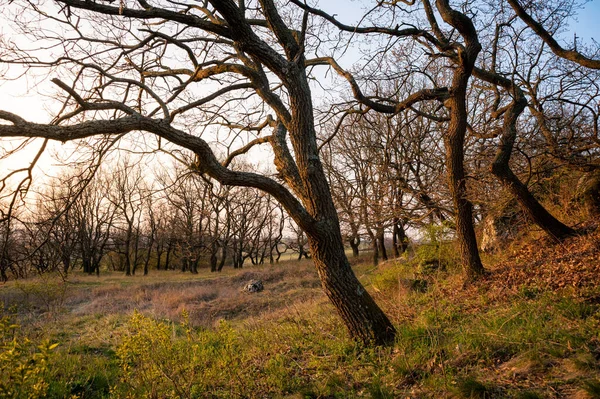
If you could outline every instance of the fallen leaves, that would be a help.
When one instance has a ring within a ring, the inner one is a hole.
[[[513,289],[520,287],[534,287],[546,290],[557,290],[571,287],[577,289],[597,287],[600,282],[600,233],[598,229],[588,234],[570,238],[558,244],[553,243],[549,240],[540,240],[522,244],[518,251],[511,251],[511,257],[497,264],[486,284],[500,284],[506,288]]]

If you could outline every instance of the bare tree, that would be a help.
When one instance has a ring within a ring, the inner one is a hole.
[[[513,72],[490,68],[485,56],[490,48],[480,43],[491,38],[488,20],[472,12],[469,2],[455,6],[444,0],[418,2],[383,2],[374,7],[370,19],[390,26],[347,26],[333,17],[298,0],[277,6],[272,0],[249,1],[209,0],[200,7],[165,1],[120,3],[76,0],[58,0],[34,6],[26,2],[14,2],[6,9],[17,16],[8,23],[26,39],[42,43],[37,51],[5,42],[2,61],[12,68],[21,66],[50,75],[60,91],[62,103],[49,124],[38,124],[6,111],[0,111],[0,137],[43,138],[42,145],[29,166],[18,171],[25,176],[19,187],[26,188],[31,180],[31,169],[50,140],[85,142],[108,149],[125,142],[149,152],[168,152],[199,174],[203,174],[224,185],[249,187],[268,193],[279,202],[305,235],[324,290],[347,326],[351,336],[366,343],[384,344],[394,339],[394,327],[354,275],[345,254],[339,220],[319,153],[310,83],[312,67],[326,65],[347,80],[357,104],[370,110],[391,115],[405,113],[423,116],[442,126],[448,187],[465,274],[471,280],[483,272],[474,231],[474,210],[468,184],[469,170],[468,157],[470,127],[469,98],[473,76],[497,88],[499,103],[494,115],[503,117],[495,170],[524,208],[536,208],[526,186],[506,172],[516,132],[515,127],[524,106],[516,81],[503,75]],[[380,95],[370,76],[364,79],[343,69],[333,57],[320,55],[325,51],[310,29],[325,21],[343,32],[380,36],[390,45],[368,58],[381,63],[389,53],[404,63],[395,70],[373,78],[398,82],[398,86],[411,85],[404,96]],[[233,167],[237,157],[270,149],[277,174],[242,171]],[[518,17],[555,51],[560,50],[516,7]],[[379,242],[386,227],[383,222],[374,226],[373,234]],[[31,32],[31,16],[41,23],[39,31]],[[69,37],[55,37],[57,24]],[[99,20],[111,26],[110,30],[102,29]],[[396,18],[407,18],[399,25]],[[424,52],[428,57],[415,59]],[[186,156],[192,152],[193,162]]]
[[[106,255],[113,228],[113,223],[115,218],[116,208],[106,197],[111,190],[111,184],[108,176],[101,173],[87,183],[86,188],[78,195],[71,206],[71,210],[78,243],[78,255],[82,263],[83,271],[90,274],[94,273],[99,274],[102,260]]]
[[[118,238],[122,241],[119,246],[121,254],[123,258],[124,269],[127,276],[135,274],[140,258],[139,248],[141,235],[140,230],[143,206],[146,202],[144,197],[147,193],[144,189],[144,179],[139,164],[133,163],[130,158],[126,158],[116,166],[111,173],[114,183],[109,198],[116,210],[116,214],[115,227],[119,229],[121,233]],[[113,237],[117,238],[116,233]]]
[[[489,135],[499,139],[496,157],[492,164],[492,172],[517,200],[527,215],[551,236],[559,240],[573,234],[573,230],[560,222],[545,209],[509,167],[518,128],[517,123],[527,102],[519,79],[535,82],[531,75],[523,74],[528,61],[518,46],[524,39],[523,28],[517,23],[519,18],[536,33],[527,37],[532,42],[541,41],[549,46],[554,54],[590,68],[597,68],[597,61],[575,50],[564,50],[553,36],[572,14],[572,2],[549,2],[529,5],[541,18],[552,22],[552,30],[547,30],[515,0],[508,1],[517,15],[507,13],[495,3],[479,2],[474,9],[469,1],[457,6],[443,0],[431,1],[382,3],[370,10],[361,21],[374,21],[372,26],[349,26],[323,11],[294,0],[294,4],[327,21],[339,29],[354,34],[383,36],[398,43],[413,39],[409,44],[393,46],[392,52],[385,47],[369,60],[379,68],[386,65],[386,54],[402,55],[403,65],[381,76],[380,80],[394,80],[418,86],[399,100],[381,95],[372,81],[378,79],[368,75],[361,81],[342,67],[331,57],[322,57],[312,62],[328,65],[349,83],[357,102],[375,111],[390,114],[413,112],[444,124],[445,163],[450,191],[452,195],[457,237],[466,274],[469,280],[475,278],[484,271],[477,249],[473,222],[474,216],[473,204],[467,183],[468,174],[467,165],[468,134],[478,136],[473,130],[473,120],[484,115],[488,122],[503,118],[502,124]],[[476,103],[486,98],[469,96],[476,91],[470,82],[474,78],[484,80],[496,99],[490,107],[482,111]],[[437,100],[443,103],[445,111],[431,113],[415,106],[427,100]],[[415,49],[422,49],[429,59],[425,62],[414,58]],[[478,7],[487,11],[477,14],[474,10]],[[508,37],[510,41],[498,41],[499,37]],[[366,94],[370,88],[374,94]]]

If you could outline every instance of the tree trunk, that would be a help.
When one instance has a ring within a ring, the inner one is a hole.
[[[198,269],[199,259],[194,259],[194,260],[190,262],[190,271],[192,274],[196,274],[198,273]]]
[[[126,276],[131,276],[132,274],[131,268],[130,249],[130,243],[131,245],[130,238],[130,234],[128,231],[127,236],[127,238],[125,243],[124,254],[125,268],[125,272]]]
[[[274,262],[279,263],[282,253],[279,249],[279,246],[276,246],[275,248],[277,255]],[[287,247],[286,250],[287,252]]]
[[[507,165],[503,165],[494,163],[492,167],[492,172],[511,193],[517,201],[527,218],[536,224],[541,228],[552,238],[558,242],[566,238],[575,234],[575,231],[558,220],[545,209],[530,192],[526,185],[522,183],[514,173],[509,169]]]
[[[228,245],[227,241],[226,241],[222,243],[222,249],[221,258],[217,268],[218,273],[219,272],[221,272],[224,266],[226,260],[227,254],[227,245]]]
[[[387,251],[385,245],[385,234],[383,228],[379,229],[378,228],[377,237],[377,241],[380,255],[383,260],[386,261],[388,260]]]
[[[359,340],[368,345],[380,345],[393,343],[395,335],[395,329],[389,320],[355,276],[346,256],[341,235],[338,230],[326,232],[318,237],[308,237],[313,261],[320,277],[322,287],[328,297],[345,323],[352,337]]]
[[[505,188],[506,187],[518,202],[526,217],[543,229],[548,235],[556,241],[559,241],[567,237],[575,234],[575,231],[561,222],[549,213],[537,200],[531,193],[525,184],[520,181],[510,168],[509,163],[514,145],[517,135],[517,120],[527,105],[527,101],[521,89],[509,82],[504,84],[507,89],[512,89],[515,94],[515,98],[508,108],[504,111],[503,130],[499,145],[491,168],[492,174],[498,178]]]
[[[465,42],[464,48],[459,51],[458,61],[453,74],[450,96],[443,104],[449,109],[450,117],[447,134],[444,139],[445,149],[445,161],[447,169],[449,188],[452,196],[455,213],[457,241],[459,245],[463,268],[468,281],[475,279],[485,272],[479,255],[473,221],[473,207],[468,198],[464,166],[464,148],[467,125],[466,92],[476,59],[481,49],[474,26],[470,20],[463,14],[452,9],[447,0],[437,0],[436,4],[443,19],[459,31]]]
[[[154,245],[154,240],[155,239],[151,238],[148,244],[148,247],[146,255],[144,262],[144,266],[143,271],[144,276],[148,275],[149,269],[149,263],[151,258],[152,250],[152,249]]]
[[[215,239],[214,238],[211,244],[210,261],[210,271],[212,272],[216,272],[217,270],[217,253],[218,249],[217,240]]]
[[[136,232],[134,237],[133,238],[134,242],[133,255],[133,261],[132,274],[135,275],[136,269],[137,271],[139,256],[139,245],[140,241],[139,226],[139,220],[138,222],[138,227],[136,228]]]
[[[402,223],[399,218],[393,218],[393,245],[394,257],[398,257],[406,251],[408,247],[408,238],[405,231]]]
[[[473,222],[472,204],[467,198],[467,190],[464,169],[464,133],[466,129],[466,109],[464,109],[464,101],[456,101],[458,108],[458,112],[453,109],[452,114],[458,113],[464,115],[464,119],[459,121],[457,117],[452,117],[446,142],[446,161],[450,191],[452,196],[454,208],[456,213],[456,233],[463,267],[467,280],[472,280],[483,274],[484,269],[480,259]]]
[[[186,272],[188,269],[189,260],[188,260],[187,256],[184,256],[181,260],[181,272]]]
[[[377,266],[379,263],[379,246],[376,238],[373,236],[372,240],[372,244],[373,256],[372,258],[373,266]]]
[[[349,244],[352,250],[353,256],[354,257],[358,257],[359,255],[359,249],[360,241],[360,237],[356,236],[352,237],[351,237],[349,241]]]
[[[170,263],[171,257],[173,250],[173,246],[171,240],[169,240],[169,242],[167,246],[165,264],[165,270],[167,270],[169,269],[171,264]]]
[[[162,245],[157,245],[156,250],[157,263],[156,264],[156,270],[161,270],[161,260],[163,251],[162,247],[163,249]]]
[[[70,270],[71,258],[70,256],[63,256],[62,258],[63,268],[63,272],[66,276]]]
[[[92,265],[90,260],[88,257],[84,257],[82,261],[83,261],[83,271],[88,274],[92,274],[93,272]]]

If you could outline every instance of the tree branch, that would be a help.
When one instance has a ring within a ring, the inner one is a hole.
[[[410,95],[404,100],[396,102],[392,105],[385,104],[374,101],[363,94],[353,75],[342,68],[333,57],[321,57],[316,59],[307,60],[306,65],[329,65],[341,76],[349,82],[354,96],[356,100],[378,112],[390,114],[396,114],[409,108],[419,102],[429,100],[438,100],[442,101],[448,97],[449,92],[447,88],[443,88],[423,89]]]
[[[284,186],[270,178],[255,173],[231,171],[225,167],[218,161],[210,147],[205,141],[198,137],[174,128],[164,121],[138,116],[130,116],[109,120],[88,121],[68,126],[61,126],[41,124],[29,122],[12,113],[0,110],[0,120],[11,121],[12,125],[0,124],[0,137],[38,137],[50,140],[67,141],[102,135],[108,136],[136,131],[146,131],[154,134],[195,153],[198,161],[197,169],[201,172],[206,173],[224,185],[251,187],[261,190],[273,196],[280,202],[299,225],[308,232],[315,234],[317,230],[317,222],[309,214],[299,201]]]
[[[587,57],[575,50],[567,50],[561,47],[549,32],[538,22],[529,15],[523,7],[519,4],[518,0],[508,0],[508,2],[518,16],[549,46],[553,53],[560,57],[574,62],[586,67],[593,69],[600,69],[600,60],[592,59]]]

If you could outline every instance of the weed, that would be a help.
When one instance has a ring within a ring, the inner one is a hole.
[[[542,399],[543,397],[538,393],[534,391],[533,391],[526,390],[526,391],[517,392],[516,399]]]
[[[374,378],[369,387],[369,394],[372,399],[391,399],[395,397],[393,393],[383,384],[378,377]]]
[[[531,300],[535,299],[539,296],[541,292],[539,288],[535,287],[526,286],[523,286],[519,287],[519,292],[522,297],[526,299]]]
[[[587,380],[583,382],[583,388],[588,395],[589,395],[590,399],[596,399],[600,398],[600,380],[594,379],[592,380]]]
[[[24,307],[34,311],[38,309],[45,313],[55,315],[64,310],[64,305],[69,292],[69,283],[59,274],[48,273],[38,276],[34,280],[22,282],[17,280],[16,286],[25,296],[21,302]]]
[[[489,387],[472,377],[468,377],[457,382],[457,388],[459,393],[463,398],[468,399],[481,399],[490,398],[491,396]]]
[[[557,308],[563,315],[569,319],[574,320],[583,320],[593,315],[598,312],[599,306],[596,304],[589,303],[584,301],[580,301],[573,298],[563,298],[557,303]]]

